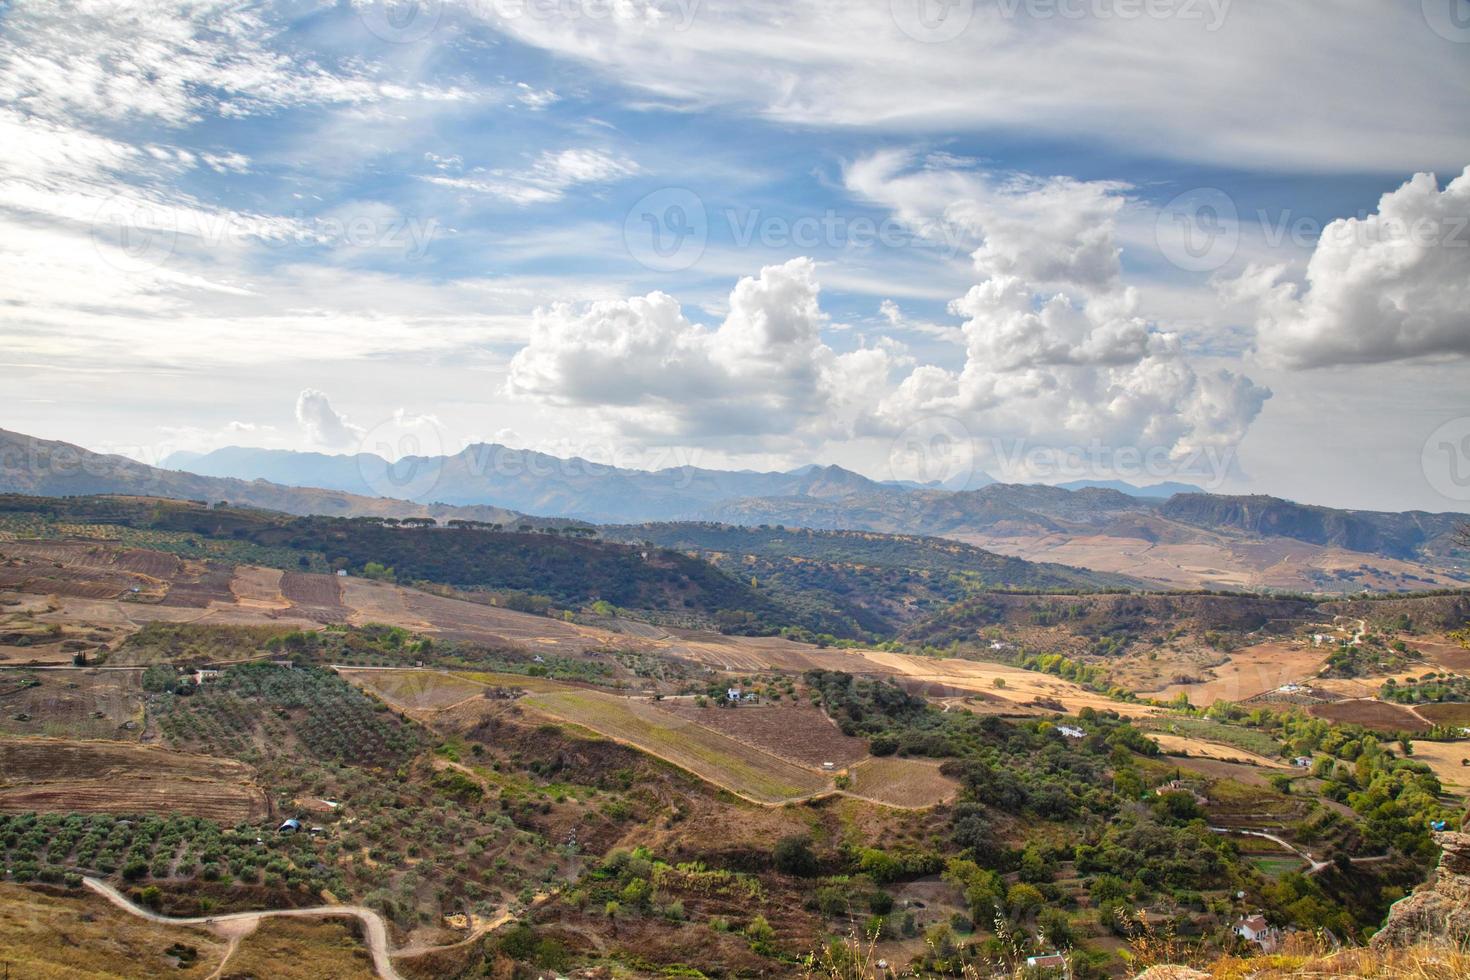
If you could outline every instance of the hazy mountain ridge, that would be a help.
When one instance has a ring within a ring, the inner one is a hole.
[[[351,493],[332,488],[287,486],[261,479],[244,479],[210,476],[153,467],[121,456],[95,453],[68,443],[41,439],[0,429],[0,492],[54,496],[80,496],[96,494],[117,494],[215,502],[222,501],[295,515],[459,518],[512,525],[530,518],[498,506],[453,507]]]
[[[1160,506],[1160,513],[1171,519],[1212,529],[1236,529],[1269,536],[1289,537],[1309,542],[1398,557],[1414,557],[1428,544],[1445,543],[1459,521],[1465,520],[1464,515],[1439,514],[1417,511],[1400,513],[1342,510],[1303,504],[1263,495],[1228,497],[1200,494],[1182,494],[1169,499]]]
[[[1153,577],[1178,584],[1178,580],[1115,564],[1106,554],[1094,562],[1096,548],[1130,551],[1154,545],[1213,548],[1219,558],[1187,558],[1206,570],[1200,584],[1228,581],[1227,573],[1209,574],[1211,566],[1229,570],[1238,561],[1269,565],[1279,559],[1238,554],[1255,542],[1296,542],[1346,553],[1333,556],[1356,568],[1354,554],[1441,565],[1453,554],[1453,530],[1462,515],[1339,510],[1257,495],[1177,494],[1167,499],[1132,495],[1110,486],[1066,487],[996,483],[961,491],[876,481],[838,466],[806,466],[787,472],[722,471],[691,466],[642,471],[480,443],[450,457],[410,457],[393,465],[373,454],[345,456],[234,448],[203,454],[176,454],[167,461],[190,471],[159,471],[116,457],[96,457],[112,482],[77,475],[95,471],[95,465],[76,467],[63,480],[45,472],[12,473],[3,489],[48,493],[127,492],[218,499],[302,514],[457,517],[511,524],[526,513],[606,524],[701,521],[753,526],[772,525],[956,538],[1021,557]],[[1036,543],[1090,542],[1090,555],[1032,553]],[[1439,581],[1412,567],[1396,571],[1395,588],[1422,588]],[[436,503],[421,505],[387,499],[413,490]],[[65,446],[10,436],[24,445]],[[293,485],[315,480],[325,490]]]
[[[407,457],[396,466],[414,470],[416,485],[431,486],[433,499],[455,506],[495,505],[529,513],[606,523],[698,519],[710,507],[727,500],[763,496],[841,497],[856,492],[880,491],[907,492],[835,466],[810,466],[787,472],[722,471],[689,466],[648,471],[623,468],[575,457],[565,458],[493,444],[476,444],[450,456]],[[230,447],[207,454],[175,453],[165,459],[164,466],[208,476],[242,479],[262,478],[290,486],[315,486],[367,496],[380,492],[365,475],[383,472],[388,464],[374,454],[336,455]]]

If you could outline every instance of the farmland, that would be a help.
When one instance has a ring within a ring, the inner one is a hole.
[[[701,706],[691,700],[673,699],[658,703],[521,675],[391,670],[343,670],[343,675],[404,709],[428,712],[464,705],[473,714],[476,695],[497,689],[521,694],[517,703],[558,721],[569,722],[679,766],[717,786],[756,802],[773,803],[832,790],[831,774],[821,771],[824,762],[849,771],[855,778],[851,794],[888,805],[903,807],[928,807],[953,797],[958,785],[938,772],[937,764],[917,760],[869,757],[865,740],[843,734],[819,708],[805,704],[744,705],[737,708]]]
[[[1470,727],[1470,703],[1464,702],[1444,702],[1442,703],[1424,704],[1417,706],[1414,710],[1421,716],[1433,724]]]
[[[939,763],[890,757],[872,757],[858,763],[850,769],[850,792],[854,795],[891,806],[917,808],[932,806],[952,800],[959,790],[959,784],[939,772]]]
[[[279,754],[293,750],[320,758],[374,765],[397,765],[419,748],[419,731],[393,717],[381,705],[328,670],[317,668],[290,668],[264,662],[235,665],[191,695],[164,693],[154,699],[159,727],[171,744],[239,757],[256,752]]]
[[[821,710],[809,705],[773,705],[743,706],[735,710],[700,707],[687,700],[669,700],[659,704],[660,710],[693,722],[755,748],[810,767],[819,767],[827,761],[841,767],[868,756],[867,744],[861,739],[844,735]]]
[[[141,671],[88,671],[8,671],[0,676],[0,734],[66,736],[93,739],[115,738],[136,741],[143,722]]]
[[[1153,696],[1167,701],[1183,694],[1195,705],[1208,706],[1218,700],[1243,701],[1274,690],[1282,686],[1314,677],[1326,660],[1328,652],[1302,642],[1267,642],[1232,652],[1225,663],[1211,669],[1212,678],[1197,684],[1172,684]]]
[[[1309,712],[1313,717],[1324,718],[1340,724],[1359,725],[1384,733],[1411,732],[1423,732],[1431,726],[1413,710],[1397,705],[1373,699],[1355,699],[1310,706]]]
[[[521,703],[552,718],[575,724],[610,738],[624,742],[685,769],[718,786],[757,802],[773,803],[810,796],[830,789],[830,780],[822,774],[754,748],[648,704],[595,691],[570,689],[527,695]]]
[[[1413,745],[1414,751],[1412,756],[1414,760],[1429,765],[1445,786],[1453,791],[1464,793],[1470,789],[1470,744],[1463,743],[1414,740]]]
[[[393,705],[412,712],[440,710],[485,693],[486,684],[469,678],[438,671],[416,670],[343,670],[340,675],[354,683],[369,689]]]
[[[267,803],[249,766],[221,759],[111,742],[94,742],[38,738],[0,738],[0,810],[9,812],[182,813],[231,823],[261,819],[267,812]]]
[[[1290,768],[1280,760],[1267,757],[1233,746],[1210,741],[1190,736],[1156,733],[1151,733],[1151,737],[1157,742],[1165,754],[1180,755],[1231,762],[1239,762],[1264,768],[1283,769]]]

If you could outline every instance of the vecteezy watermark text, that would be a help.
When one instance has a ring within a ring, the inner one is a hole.
[[[649,0],[636,4],[623,0],[473,0],[452,6],[447,0],[358,0],[354,4],[361,22],[370,33],[385,42],[405,44],[422,41],[434,34],[445,20],[446,13],[455,6],[465,16],[497,24],[514,24],[519,21],[569,24],[577,22],[616,22],[623,29],[687,31],[693,24],[704,0]]]
[[[1287,210],[1258,209],[1244,217],[1231,196],[1217,187],[1194,188],[1174,197],[1161,208],[1155,221],[1155,239],[1162,255],[1177,268],[1194,272],[1214,272],[1226,266],[1238,252],[1244,226],[1254,225],[1266,247],[1305,250],[1321,247],[1331,249],[1352,245],[1366,247],[1384,244],[1404,245],[1415,248],[1470,248],[1470,215],[1422,215],[1411,218],[1362,210],[1351,216],[1324,219]]]
[[[890,0],[891,17],[901,32],[916,41],[933,44],[951,41],[966,33],[978,12],[1001,20],[1068,21],[1109,21],[1172,20],[1200,23],[1206,31],[1213,32],[1223,28],[1233,0]]]
[[[955,489],[971,487],[982,473],[1005,483],[1051,483],[1118,480],[1139,486],[1166,481],[1186,482],[1208,491],[1221,488],[1236,469],[1237,452],[1234,446],[1205,446],[1181,452],[1166,446],[1112,445],[1096,439],[1085,444],[1059,445],[1036,442],[1026,438],[974,437],[963,422],[947,415],[919,419],[894,438],[889,449],[890,478]]]
[[[626,251],[639,263],[655,271],[670,272],[691,268],[700,261],[712,237],[726,239],[739,248],[798,249],[809,251],[820,249],[923,248],[952,259],[967,248],[946,224],[931,235],[918,234],[902,222],[888,216],[849,215],[830,208],[818,213],[793,215],[746,208],[726,208],[712,214],[700,196],[689,188],[662,188],[640,198],[627,213],[623,226]]]
[[[128,271],[162,265],[170,260],[183,242],[205,249],[240,248],[256,245],[275,248],[382,250],[413,262],[424,258],[440,230],[439,219],[398,214],[387,208],[370,207],[358,212],[342,211],[314,216],[303,211],[275,216],[174,209],[160,204],[116,196],[105,201],[95,213],[92,226],[93,239],[103,259]]]

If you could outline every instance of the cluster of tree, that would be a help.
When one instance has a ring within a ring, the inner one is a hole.
[[[341,877],[316,859],[308,839],[262,834],[261,829],[244,825],[228,829],[204,818],[93,814],[24,814],[0,815],[0,855],[11,879],[80,885],[81,874],[116,876],[129,883],[206,881],[256,884],[307,891],[342,887]]]
[[[1407,704],[1434,702],[1470,702],[1470,678],[1459,674],[1431,672],[1401,684],[1391,677],[1386,681],[1380,690],[1380,696],[1386,700]]]
[[[187,700],[166,693],[153,705],[165,736],[177,744],[206,747],[240,757],[264,745],[268,754],[298,752],[324,759],[352,760],[360,764],[393,767],[421,749],[425,736],[418,726],[397,716],[332,671],[314,666],[287,667],[260,660],[228,667]]]

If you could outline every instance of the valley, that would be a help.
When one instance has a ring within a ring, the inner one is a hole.
[[[710,972],[780,972],[843,929],[872,927],[881,956],[939,970],[928,936],[954,945],[994,932],[985,922],[1060,935],[1103,976],[1120,974],[1129,932],[1112,911],[1118,895],[1209,949],[1242,900],[1288,919],[1363,935],[1433,856],[1427,821],[1456,819],[1470,785],[1451,678],[1465,656],[1457,631],[1470,617],[1464,593],[1376,599],[1086,589],[1053,566],[1010,565],[1007,575],[1042,576],[1025,589],[973,583],[948,597],[931,583],[993,559],[931,539],[763,533],[745,543],[759,563],[822,555],[821,576],[748,593],[725,584],[719,561],[697,568],[659,557],[658,546],[509,531],[295,524],[268,514],[150,504],[146,518],[127,500],[67,503],[70,519],[13,500],[0,532],[0,839],[12,887],[47,888],[59,911],[87,905],[85,878],[168,920],[273,910],[364,907],[382,920],[390,967],[376,966],[353,920],[263,919],[240,937],[166,920],[118,927],[152,945],[173,934],[200,961],[240,968],[295,948],[326,975],[459,975],[525,962],[653,974],[696,959]],[[839,597],[837,569],[865,584],[886,634],[839,641],[764,620],[800,598]],[[596,562],[577,581],[557,568],[579,554],[638,563],[643,605],[606,602],[595,588]],[[731,530],[656,529],[695,563]],[[929,574],[921,606],[895,614],[919,586],[871,570],[903,566]],[[424,562],[409,583],[373,570]],[[753,617],[714,627],[731,602]],[[501,582],[472,589],[434,576]],[[335,560],[368,546],[383,558]]]

